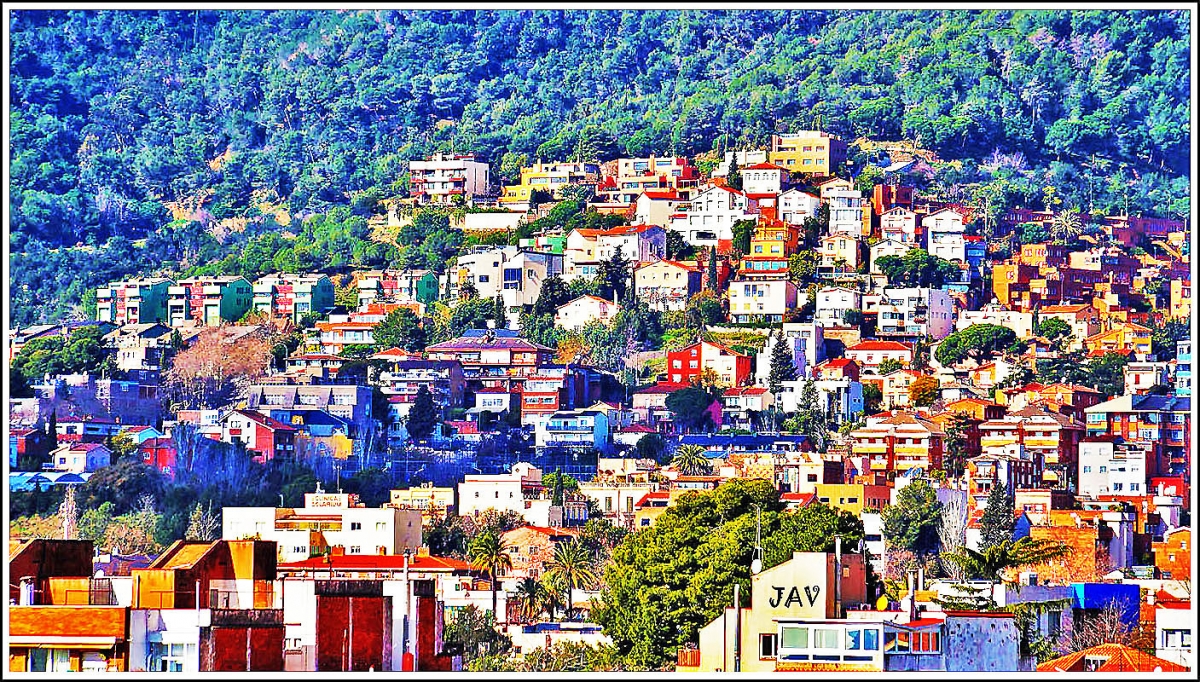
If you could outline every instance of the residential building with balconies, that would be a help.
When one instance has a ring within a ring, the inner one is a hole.
[[[142,324],[167,321],[167,315],[169,292],[175,282],[166,278],[146,277],[114,282],[97,289],[97,320],[123,326],[127,324]]]
[[[879,339],[908,341],[930,339],[939,340],[953,332],[955,321],[955,307],[953,299],[946,290],[927,287],[884,287],[880,293],[863,295],[862,308],[864,315],[876,315],[876,335]]]
[[[670,229],[679,233],[685,241],[694,247],[718,247],[721,242],[731,242],[733,238],[733,224],[745,220],[757,220],[758,202],[740,191],[724,186],[712,186],[698,192],[690,202],[686,210],[682,210],[671,220]]]
[[[238,276],[219,276],[195,278],[180,280],[168,289],[167,322],[172,327],[186,326],[193,323],[209,326],[238,322],[253,305],[253,287],[245,278]]]
[[[296,274],[279,273],[261,277],[253,285],[253,308],[272,317],[290,319],[298,323],[305,315],[312,314],[323,315],[334,307],[334,285],[327,275],[319,274]]]
[[[921,221],[926,236],[927,250],[931,255],[962,265],[967,263],[964,233],[964,216],[950,207],[927,215]]]
[[[768,160],[773,164],[786,168],[793,174],[800,173],[815,177],[832,176],[846,160],[847,146],[843,140],[826,132],[814,130],[802,130],[791,134],[773,135]]]
[[[658,260],[638,265],[634,271],[634,287],[636,299],[646,302],[650,309],[662,312],[674,310],[684,310],[690,297],[701,291],[703,275],[701,269],[694,264],[667,260]]]
[[[1009,453],[1012,446],[1021,446],[1035,462],[1039,462],[1043,468],[1041,486],[1071,490],[1076,490],[1076,466],[1079,443],[1083,436],[1083,425],[1065,415],[1038,407],[1028,407],[1010,412],[1000,419],[983,421],[978,427],[982,454],[993,455]]]
[[[870,234],[871,226],[871,208],[870,201],[862,196],[861,191],[850,189],[843,189],[830,191],[827,198],[830,218],[828,230],[829,234],[845,234],[858,238],[864,238]]]
[[[1191,463],[1190,397],[1143,395],[1125,395],[1084,409],[1087,436],[1108,435],[1122,438],[1125,442],[1144,444],[1152,447],[1151,461],[1160,476],[1185,475]]]
[[[941,467],[946,434],[932,422],[915,414],[902,412],[883,419],[868,418],[866,427],[851,432],[853,457],[861,463],[860,471],[882,473],[900,473],[916,468],[927,471]]]
[[[459,197],[468,204],[476,195],[488,195],[490,186],[490,172],[488,164],[476,160],[473,154],[448,154],[439,152],[426,160],[413,160],[409,162],[411,195],[421,204],[450,205]]]

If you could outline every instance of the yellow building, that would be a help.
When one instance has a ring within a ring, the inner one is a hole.
[[[1147,354],[1151,352],[1151,329],[1135,323],[1124,323],[1104,332],[1093,335],[1084,340],[1084,345],[1089,354],[1101,354],[1109,352],[1117,352],[1130,351],[1136,354]]]
[[[521,182],[516,185],[505,186],[502,194],[498,201],[501,206],[510,206],[522,204],[528,204],[533,191],[540,190],[550,193],[555,199],[561,198],[561,189],[567,185],[585,182],[589,176],[594,177],[599,173],[598,164],[591,163],[561,162],[539,163],[521,169]]]
[[[796,251],[799,241],[799,227],[781,221],[757,225],[750,241],[750,255],[756,257],[761,256],[784,257],[790,256]]]
[[[847,146],[845,142],[836,137],[821,131],[806,130],[791,134],[772,136],[769,158],[770,163],[783,167],[792,173],[803,173],[816,176],[833,175],[837,169],[846,159]]]
[[[1190,280],[1172,279],[1170,283],[1170,299],[1169,318],[1179,320],[1190,320],[1191,294]]]
[[[400,509],[420,511],[423,525],[427,526],[438,519],[443,519],[455,511],[455,487],[434,487],[430,485],[423,485],[415,488],[399,489],[390,490],[390,500],[389,505]]]
[[[846,607],[864,604],[867,600],[865,568],[861,554],[844,553],[841,558],[842,569],[840,605],[836,601],[839,591],[835,588],[836,570],[834,553],[795,552],[790,560],[762,571],[751,578],[751,595],[741,595],[742,604],[749,601],[750,607],[734,608],[732,604],[719,616],[699,631],[698,651],[679,651],[676,670],[680,672],[773,672],[776,668],[778,619],[811,619],[838,618]]]
[[[823,483],[815,486],[815,493],[818,501],[827,505],[850,513],[859,518],[864,511],[879,512],[890,503],[890,490],[887,486],[843,483]]]

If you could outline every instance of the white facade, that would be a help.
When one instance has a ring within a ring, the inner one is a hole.
[[[1005,309],[1000,306],[990,304],[978,311],[961,311],[958,315],[955,324],[956,330],[962,330],[976,324],[991,324],[1006,327],[1014,331],[1019,339],[1029,339],[1034,335],[1033,324],[1033,314],[1029,312],[1015,311]]]
[[[1160,605],[1155,610],[1156,647],[1155,654],[1158,658],[1174,662],[1194,670],[1195,663],[1193,640],[1195,629],[1195,618],[1190,608],[1171,608]]]
[[[104,445],[76,443],[64,445],[55,450],[51,454],[51,462],[55,471],[79,474],[94,472],[101,468],[109,466],[111,462],[111,452]]]
[[[966,262],[963,216],[952,209],[944,209],[922,218],[922,225],[925,229],[928,251],[932,255],[961,264]]]
[[[671,218],[681,201],[675,192],[666,192],[646,191],[641,194],[635,203],[636,223],[646,225],[655,225],[666,228],[670,225]]]
[[[729,282],[729,314],[733,321],[739,323],[749,322],[760,319],[773,322],[780,322],[789,311],[797,307],[797,286],[788,278],[775,279],[739,277]]]
[[[912,244],[901,242],[889,237],[878,242],[870,247],[870,273],[880,273],[877,265],[878,259],[888,256],[902,257],[910,250],[914,248]]]
[[[1078,444],[1079,496],[1094,498],[1100,495],[1132,495],[1137,496],[1149,494],[1146,483],[1148,476],[1146,453],[1141,447],[1120,445],[1110,442],[1084,441]]]
[[[844,233],[853,235],[857,237],[865,236],[865,231],[869,224],[864,221],[864,212],[869,210],[869,201],[863,197],[861,191],[849,189],[832,190],[828,194],[830,217],[828,230],[830,234]]]
[[[472,196],[487,194],[490,182],[488,164],[474,160],[473,155],[459,155],[438,153],[428,160],[413,160],[409,162],[411,188],[420,203],[451,204],[454,196],[461,196],[469,200]]]
[[[954,304],[950,294],[945,290],[926,287],[912,287],[904,288],[884,287],[882,293],[865,295],[862,300],[864,311],[878,313],[876,332],[879,338],[925,338],[942,339],[953,331],[955,321]]]
[[[538,447],[592,447],[602,450],[609,450],[609,417],[604,411],[591,409],[560,411],[553,414],[545,423],[535,430],[535,442]]]
[[[407,548],[416,549],[421,546],[421,517],[420,512],[389,507],[377,508],[351,506],[353,499],[347,494],[318,492],[305,494],[305,506],[294,510],[294,515],[281,514],[276,507],[226,507],[222,516],[222,538],[226,540],[257,538],[276,542],[281,564],[307,560],[314,552],[310,543],[312,531],[319,531],[330,547],[342,546],[346,554],[395,555]]]
[[[660,260],[637,267],[634,273],[635,294],[639,301],[644,301],[654,311],[684,310],[691,294],[699,292],[702,275],[697,268],[672,261]]]
[[[864,542],[866,549],[869,553],[869,561],[871,568],[875,575],[884,575],[886,566],[886,542],[883,537],[883,523],[881,514],[877,512],[864,510],[861,515],[861,520],[863,524]]]
[[[728,174],[730,162],[736,157],[739,168],[744,168],[751,165],[768,162],[768,153],[764,150],[739,150],[725,152],[724,160],[716,167],[712,173],[712,177],[726,177]]]
[[[744,167],[739,171],[742,178],[742,188],[748,194],[779,194],[782,190],[788,171],[782,167],[764,162]]]
[[[831,422],[839,424],[852,420],[856,414],[863,412],[862,384],[847,378],[837,379],[799,380],[782,383],[782,390],[779,396],[779,408],[787,414],[800,410],[805,384],[812,380],[816,389],[818,405],[824,411]]]
[[[916,213],[903,207],[897,206],[881,214],[880,219],[881,233],[884,239],[891,239],[915,246],[918,245]]]
[[[458,484],[458,495],[459,515],[475,515],[490,508],[500,512],[509,511],[525,514],[527,509],[524,491],[539,489],[542,484],[542,470],[528,463],[518,463],[513,466],[510,473],[490,475],[466,475],[463,482]]]
[[[502,296],[509,315],[510,327],[513,320],[518,319],[522,307],[536,302],[543,284],[550,277],[563,274],[563,257],[555,254],[525,251],[513,246],[497,248],[460,255],[455,266],[448,271],[447,276],[451,278],[451,296],[456,296],[459,289],[469,281],[473,283],[481,298],[493,298],[498,295]]]
[[[757,202],[749,198],[742,192],[723,187],[711,187],[698,193],[691,202],[687,211],[671,221],[670,229],[680,233],[684,240],[695,247],[715,247],[719,241],[728,241],[733,239],[732,225],[742,220],[754,220],[756,216]]]
[[[578,331],[582,329],[589,322],[598,321],[609,325],[621,310],[621,306],[612,301],[589,295],[585,295],[577,298],[557,308],[554,323],[556,327]]]
[[[841,287],[829,287],[820,289],[817,293],[814,317],[814,321],[824,327],[840,327],[845,326],[844,315],[847,311],[862,311],[863,297],[859,292]]]
[[[797,189],[791,189],[780,194],[777,201],[778,205],[778,218],[792,225],[801,225],[807,217],[816,217],[820,206],[820,198]]]

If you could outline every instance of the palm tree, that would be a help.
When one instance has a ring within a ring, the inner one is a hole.
[[[1036,539],[1025,537],[1017,541],[1005,540],[982,551],[974,550],[964,547],[957,551],[947,554],[946,558],[958,565],[969,579],[978,579],[993,582],[1002,582],[1004,572],[1010,570],[1038,564],[1067,555],[1072,551],[1064,544],[1045,539]]]
[[[555,546],[552,559],[547,565],[546,579],[560,583],[566,592],[567,598],[566,603],[568,615],[573,608],[573,600],[572,593],[574,589],[586,589],[598,582],[595,567],[595,559],[591,551],[578,539],[560,543]]]
[[[1051,223],[1050,233],[1057,240],[1062,240],[1066,242],[1070,242],[1075,240],[1081,235],[1083,231],[1078,209],[1074,208],[1070,208],[1055,215]]]
[[[502,622],[497,613],[498,588],[497,575],[503,571],[512,569],[512,560],[509,553],[512,549],[508,544],[504,542],[496,531],[489,528],[472,540],[468,548],[468,557],[472,565],[478,569],[487,572],[491,583],[493,614],[497,623]]]
[[[518,582],[514,595],[514,599],[519,605],[520,617],[526,621],[533,621],[541,614],[547,601],[548,593],[547,587],[533,577],[525,577]]]
[[[683,475],[701,475],[710,472],[710,465],[704,454],[704,449],[697,445],[683,445],[677,449],[671,464]]]

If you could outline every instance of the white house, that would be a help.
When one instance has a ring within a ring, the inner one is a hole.
[[[928,336],[935,340],[943,338],[953,331],[955,321],[954,302],[949,293],[942,289],[926,287],[884,287],[880,293],[865,295],[862,300],[864,312],[877,314],[876,336],[882,339],[902,340],[922,339]]]
[[[963,216],[953,209],[946,208],[923,217],[921,223],[925,230],[928,247],[928,252],[932,255],[961,264],[966,262],[966,254],[964,233]]]
[[[514,465],[508,474],[467,474],[462,482],[458,484],[458,498],[457,503],[460,515],[473,516],[489,509],[494,509],[499,512],[512,511],[525,515],[528,503],[540,498],[544,487],[542,483],[542,470],[528,463],[522,462]],[[527,518],[530,523],[535,523]]]
[[[646,303],[654,311],[684,310],[690,296],[701,291],[703,274],[698,266],[675,261],[659,260],[637,266],[634,271],[634,288],[637,299]]]
[[[280,564],[307,560],[320,550],[312,545],[313,532],[309,529],[320,523],[322,541],[330,547],[341,546],[347,555],[394,555],[403,553],[405,549],[421,548],[422,520],[420,511],[386,507],[374,508],[361,505],[356,495],[323,492],[318,485],[317,492],[304,494],[304,506],[299,508],[253,507],[226,507],[222,515],[222,538],[226,540],[257,538],[276,542]]]
[[[796,308],[798,289],[794,282],[786,278],[765,278],[740,275],[729,283],[729,315],[735,323],[743,323],[755,321],[781,322],[787,312]]]
[[[800,409],[806,384],[812,382],[816,390],[818,407],[824,411],[835,425],[854,420],[856,414],[864,411],[861,383],[847,378],[841,379],[800,379],[782,383],[782,390],[779,396],[779,408],[786,413],[791,413]]]
[[[469,201],[475,196],[488,193],[490,181],[488,163],[476,161],[473,154],[451,154],[437,153],[427,160],[410,160],[409,165],[412,194],[422,204],[433,204],[450,205],[457,195]]]
[[[870,202],[862,196],[861,191],[850,189],[841,189],[828,192],[828,197],[830,216],[828,234],[844,233],[858,237],[866,236],[869,232],[870,224]]]
[[[568,281],[580,278],[592,278],[596,273],[600,262],[598,241],[597,237],[602,230],[578,228],[568,233],[564,242],[562,279]]]
[[[612,259],[619,248],[623,257],[633,263],[650,261],[665,257],[666,243],[666,230],[658,225],[642,224],[644,225],[620,226],[597,232],[596,237],[596,254],[601,261]]]
[[[1149,472],[1145,449],[1135,444],[1114,443],[1111,439],[1088,438],[1078,444],[1079,496],[1094,498],[1100,495],[1125,495],[1138,496],[1150,494],[1146,484]]]
[[[603,410],[589,409],[565,410],[554,413],[544,425],[535,431],[535,443],[538,447],[593,448],[606,452],[610,449],[610,440],[609,417]]]
[[[779,194],[788,182],[790,175],[788,170],[780,166],[766,162],[756,163],[740,170],[743,190],[749,195],[762,194]]]
[[[713,186],[698,193],[690,203],[688,210],[672,219],[670,228],[683,236],[684,240],[695,247],[712,247],[717,245],[719,241],[730,241],[733,237],[732,229],[734,224],[743,220],[752,220],[756,218],[757,202],[742,192],[723,186]]]
[[[778,198],[778,216],[782,221],[795,225],[801,225],[807,217],[816,217],[820,206],[820,198],[795,188],[794,188],[781,193]]]
[[[553,276],[563,274],[564,256],[556,254],[522,250],[514,245],[497,248],[480,250],[458,256],[456,265],[447,271],[452,295],[457,295],[458,290],[468,282],[473,284],[481,298],[493,298],[498,295],[502,296],[511,320],[518,316],[521,307],[534,304],[540,294],[541,287],[545,280]]]
[[[997,304],[988,304],[978,311],[960,311],[955,322],[955,330],[961,330],[976,324],[992,324],[1006,327],[1013,330],[1019,339],[1027,339],[1033,337],[1033,313],[1008,310]]]
[[[885,341],[872,340],[861,342],[846,349],[845,357],[856,362],[865,370],[877,372],[880,364],[886,360],[895,360],[906,366],[912,362],[913,352],[911,348],[903,344],[893,341]]]
[[[584,295],[570,301],[557,308],[554,323],[556,327],[577,331],[581,330],[586,324],[595,320],[609,325],[621,310],[621,306],[614,302],[592,295]]]
[[[880,219],[881,234],[884,239],[889,239],[916,246],[920,241],[917,234],[917,214],[899,205],[881,214]]]
[[[92,443],[73,443],[63,445],[51,452],[51,461],[54,470],[71,473],[90,473],[111,464],[111,451],[102,444]]]
[[[863,298],[860,292],[843,287],[828,287],[820,289],[817,293],[814,317],[814,322],[824,327],[839,327],[846,326],[844,319],[845,313],[849,311],[861,311]]]
[[[886,237],[870,247],[870,273],[880,273],[877,264],[879,259],[888,256],[903,257],[907,252],[913,248],[912,244],[899,241],[889,237]]]
[[[724,159],[712,172],[712,177],[727,177],[730,164],[735,158],[740,169],[752,165],[768,162],[768,153],[764,150],[738,150],[725,152]]]
[[[1196,623],[1189,601],[1179,602],[1160,602],[1155,605],[1155,628],[1156,642],[1155,655],[1159,658],[1177,663],[1194,670],[1195,658],[1193,640]]]

